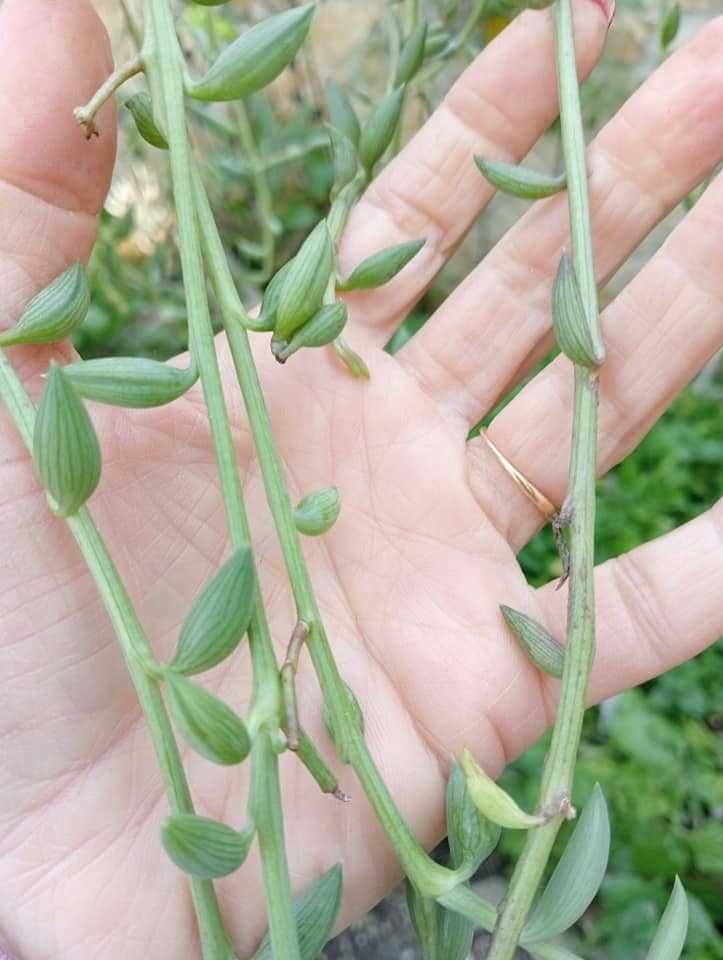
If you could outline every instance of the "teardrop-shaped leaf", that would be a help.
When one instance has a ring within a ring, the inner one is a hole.
[[[318,536],[328,532],[337,520],[341,507],[341,499],[337,487],[329,487],[317,490],[302,499],[294,511],[294,522],[298,531],[307,536]]]
[[[552,310],[553,322],[556,338],[561,351],[574,363],[589,367],[598,367],[605,360],[605,349],[599,333],[597,317],[587,317],[572,265],[567,254],[563,253],[553,287],[552,300]]]
[[[337,85],[333,80],[327,80],[325,87],[330,123],[333,128],[349,139],[354,146],[358,146],[361,130],[358,118],[350,101],[347,96]]]
[[[434,899],[423,896],[407,878],[405,885],[407,905],[411,921],[421,948],[423,960],[437,960],[439,953],[439,929],[442,913],[442,909]]]
[[[466,777],[467,788],[473,801],[482,815],[498,825],[512,829],[529,829],[545,822],[543,817],[526,813],[514,800],[477,765],[469,751],[465,748],[462,758],[462,764]]]
[[[59,366],[52,363],[38,411],[34,430],[33,451],[37,472],[50,498],[51,506],[60,517],[72,516],[83,506],[97,487],[101,472],[101,454],[94,426],[83,404]]]
[[[420,22],[402,45],[395,80],[395,86],[406,84],[416,75],[424,59],[427,33],[427,22]]]
[[[256,600],[256,582],[253,557],[248,547],[243,547],[228,560],[196,599],[182,628],[176,654],[170,666],[176,672],[187,675],[195,674],[209,669],[226,659],[237,647],[249,625]]]
[[[446,812],[448,836],[452,867],[467,878],[471,876],[496,847],[500,837],[501,827],[481,815],[469,792],[464,771],[453,758],[446,793]]]
[[[551,196],[566,188],[566,174],[551,176],[528,168],[499,161],[491,160],[476,156],[475,163],[485,178],[492,186],[501,191],[523,199],[538,199]]]
[[[161,833],[163,845],[168,855],[179,868],[191,876],[207,879],[223,877],[237,870],[245,861],[255,832],[253,824],[249,824],[240,832],[218,821],[191,814],[169,816],[163,824]]]
[[[168,142],[157,126],[153,110],[153,105],[150,95],[145,92],[139,92],[126,100],[124,105],[130,111],[139,135],[148,143],[160,149],[168,149]]]
[[[212,762],[223,765],[231,765],[241,763],[249,753],[251,746],[249,735],[241,718],[220,699],[181,675],[168,670],[165,677],[170,712],[177,727],[189,744],[200,754]]]
[[[295,332],[288,343],[272,339],[272,351],[279,362],[283,363],[300,350],[304,348],[319,348],[332,343],[342,333],[347,321],[348,314],[346,305],[340,301],[322,306],[318,312]]]
[[[69,335],[81,325],[87,314],[90,303],[90,292],[85,267],[79,262],[75,262],[46,287],[29,301],[16,325],[0,335],[0,346],[4,347],[19,344],[40,344],[60,341]]]
[[[552,676],[558,678],[562,676],[564,664],[564,648],[556,642],[548,631],[532,618],[505,605],[501,605],[500,609],[507,623],[535,666]]]
[[[425,244],[425,240],[421,239],[398,244],[380,251],[367,258],[356,267],[348,278],[338,288],[343,291],[350,291],[374,288],[384,285],[399,273],[419,252]]]
[[[663,51],[666,51],[675,39],[679,31],[681,18],[681,9],[679,3],[674,3],[667,11],[663,19],[660,31],[660,44]]]
[[[363,166],[369,173],[391,142],[400,118],[404,92],[404,87],[397,87],[384,97],[367,119],[362,129],[359,144],[359,154]]]
[[[285,278],[293,265],[293,259],[283,265],[272,278],[267,286],[263,297],[261,313],[256,329],[271,331],[275,327],[279,301]]]
[[[295,331],[314,315],[320,308],[334,265],[334,249],[326,222],[322,220],[307,238],[285,273],[279,294],[274,331],[277,339],[288,342]]]
[[[299,897],[294,900],[293,910],[297,928],[301,960],[317,960],[333,932],[341,900],[343,882],[341,865],[335,865],[323,875]],[[261,944],[253,960],[274,960],[269,934],[267,934]]]
[[[108,357],[75,362],[65,367],[64,373],[80,396],[101,403],[130,408],[151,408],[171,403],[183,395],[198,379],[197,369],[193,366],[186,369],[180,369],[150,359],[131,357]]]
[[[524,943],[551,939],[568,929],[583,915],[596,895],[604,877],[608,860],[610,841],[610,827],[606,803],[601,787],[597,783],[578,820],[562,855],[523,931],[522,939]]]
[[[682,952],[687,934],[689,914],[688,899],[680,879],[676,876],[672,892],[660,921],[645,960],[678,960]]]
[[[222,53],[201,79],[187,82],[187,92],[194,98],[206,101],[227,101],[244,97],[266,86],[279,75],[292,60],[306,38],[314,11],[314,4],[307,4],[268,18],[247,30]]]

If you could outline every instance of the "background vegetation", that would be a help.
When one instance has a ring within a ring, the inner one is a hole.
[[[580,925],[579,953],[619,960],[641,956],[653,932],[673,875],[678,872],[691,896],[691,924],[686,955],[690,960],[722,960],[723,940],[715,928],[723,923],[723,718],[720,691],[723,674],[723,647],[720,643],[692,662],[589,713],[578,776],[578,801],[582,802],[596,780],[603,782],[613,818],[613,844],[609,872],[597,902]],[[346,84],[361,111],[387,59],[400,6],[378,0],[331,0],[321,3],[311,45],[268,98],[256,97],[241,105],[200,110],[194,132],[240,287],[249,305],[258,301],[271,272],[286,260],[324,212],[332,175],[324,131],[323,80],[329,75]],[[92,263],[93,308],[77,344],[85,357],[129,352],[163,358],[183,350],[185,319],[179,265],[173,241],[174,224],[166,193],[165,158],[141,143],[124,116],[119,165]],[[723,442],[723,364],[716,358],[683,393],[631,457],[600,482],[598,553],[602,561],[675,527],[705,510],[719,497]],[[586,118],[592,134],[654,67],[662,55],[658,31],[667,11],[646,0],[623,0],[604,61],[585,88]],[[522,211],[519,202],[499,196],[389,347],[398,349]],[[443,58],[407,111],[407,135],[418,125],[464,65],[505,23],[505,10],[490,8],[453,56]],[[232,2],[221,8],[186,7],[181,13],[190,48],[210,52],[216,42],[235,34],[240,23],[285,5],[281,2]],[[524,550],[521,560],[532,583],[543,583],[558,574],[558,557],[545,531]],[[541,743],[506,771],[507,787],[530,803],[544,753]],[[426,6],[437,35],[456,36],[473,3],[431,0]],[[609,300],[685,211],[682,204],[602,293]],[[135,21],[134,4],[97,1],[120,47],[130,44],[125,12]],[[333,956],[382,956],[371,933],[330,947]],[[684,7],[680,39],[717,11],[706,0]],[[554,127],[535,150],[544,164],[555,164],[559,144]],[[491,866],[499,874],[506,873],[506,859],[515,853],[515,834],[506,831],[504,844]]]

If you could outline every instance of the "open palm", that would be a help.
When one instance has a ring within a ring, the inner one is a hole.
[[[368,742],[396,798],[421,841],[431,846],[443,832],[443,793],[448,757],[468,744],[492,774],[539,736],[553,716],[557,688],[529,666],[503,625],[500,602],[531,613],[563,637],[565,591],[529,590],[514,556],[543,521],[480,440],[467,444],[467,432],[550,347],[549,287],[568,229],[564,197],[537,204],[449,299],[424,330],[394,359],[380,349],[492,195],[470,161],[473,153],[521,158],[555,116],[556,99],[549,15],[535,12],[519,19],[473,64],[420,134],[378,179],[354,213],[341,254],[347,267],[385,245],[425,235],[428,245],[404,274],[386,288],[351,299],[351,339],[370,364],[370,382],[350,379],[330,351],[310,351],[280,368],[258,337],[257,358],[292,496],[332,482],[342,490],[343,510],[335,530],[306,550],[323,616],[342,671],[364,707]],[[4,412],[0,411],[0,698],[0,941],[24,960],[196,959],[198,950],[187,882],[161,851],[157,830],[168,806],[148,736],[107,618],[68,531],[50,515],[27,455]],[[0,280],[8,324],[31,294],[72,260],[89,252],[114,153],[112,110],[107,109],[99,140],[86,145],[70,114],[109,71],[102,29],[85,0],[5,0],[0,17],[0,219],[4,234]],[[169,408],[139,414],[93,409],[104,451],[104,479],[91,505],[160,658],[169,655],[190,601],[226,555],[229,544],[202,399],[198,389]],[[723,182],[719,178],[603,318],[609,358],[602,375],[600,472],[630,451],[675,395],[720,345],[723,328]],[[666,63],[598,137],[589,154],[599,279],[607,279],[647,233],[723,156],[723,22],[718,20]],[[723,630],[720,512],[713,511],[666,537],[598,570],[598,652],[590,695],[597,699],[639,682],[699,651]],[[291,880],[301,889],[335,861],[345,867],[344,923],[363,912],[397,879],[395,861],[350,770],[338,771],[350,805],[322,796],[293,756],[282,762]],[[564,497],[572,384],[567,363],[556,362],[527,386],[490,428],[490,439],[556,504]],[[282,649],[293,625],[293,609],[225,344],[219,344],[272,633]],[[199,812],[239,826],[244,820],[246,770],[215,768],[189,751],[183,754]],[[225,919],[241,957],[252,950],[266,923],[254,856],[239,873],[217,884]],[[605,40],[606,20],[591,0],[581,0],[575,10],[581,70],[590,70]],[[243,651],[208,676],[209,685],[242,713],[249,703],[249,663]],[[328,755],[316,683],[305,661],[299,679],[302,719]],[[34,392],[51,352],[21,348],[11,358]]]

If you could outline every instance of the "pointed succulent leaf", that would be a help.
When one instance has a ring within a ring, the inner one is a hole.
[[[90,294],[86,270],[79,261],[69,267],[46,287],[30,300],[15,326],[0,335],[0,347],[22,344],[38,344],[56,342],[65,338],[81,325],[87,314],[90,304]]]
[[[596,317],[587,317],[574,271],[568,255],[563,253],[553,287],[552,300],[552,311],[555,334],[560,349],[573,363],[592,368],[601,365],[605,358],[605,349],[598,330],[598,322]]]
[[[448,836],[452,867],[467,877],[471,876],[496,847],[501,833],[501,828],[480,813],[469,792],[464,771],[453,758],[446,793],[446,812]]]
[[[491,160],[476,156],[475,162],[480,171],[492,186],[501,191],[523,199],[538,199],[551,196],[566,188],[566,174],[551,176],[528,168],[499,161]]]
[[[342,132],[331,126],[328,127],[334,166],[334,181],[332,193],[335,198],[341,190],[355,178],[359,168],[359,161],[357,149],[353,142]]]
[[[314,4],[307,4],[268,18],[244,32],[240,37],[224,50],[201,79],[187,82],[187,92],[194,98],[206,101],[227,101],[244,97],[265,87],[279,75],[291,61],[306,38],[314,11]]]
[[[253,557],[248,547],[242,547],[229,559],[195,600],[182,628],[175,657],[169,667],[180,674],[191,675],[207,670],[226,659],[239,644],[249,625],[256,600],[256,583]]]
[[[505,605],[501,605],[500,609],[506,621],[534,665],[546,673],[557,678],[562,676],[564,664],[564,649],[551,635],[545,628],[532,618]]]
[[[84,398],[115,406],[133,408],[149,408],[167,404],[181,397],[198,379],[197,369],[193,366],[186,369],[180,369],[150,359],[131,357],[108,357],[75,362],[65,367],[64,372],[78,394]]]
[[[59,366],[52,363],[38,411],[34,430],[33,451],[37,472],[50,498],[51,506],[60,517],[72,516],[84,505],[98,485],[101,471],[101,454],[94,426],[83,404]]]
[[[402,45],[395,80],[395,86],[406,84],[416,75],[424,59],[428,26],[426,22],[420,22]]]
[[[294,332],[315,314],[319,309],[334,266],[334,249],[326,222],[322,220],[307,238],[285,274],[279,294],[274,331],[276,339],[288,342]]]
[[[191,876],[207,879],[223,877],[237,870],[246,859],[254,834],[254,827],[250,823],[240,832],[220,822],[191,814],[182,814],[168,817],[162,827],[162,841],[167,854],[180,869]]]
[[[601,787],[596,785],[578,820],[562,855],[523,931],[522,938],[524,943],[548,940],[559,935],[576,923],[587,909],[598,891],[607,867],[610,842],[610,828],[607,807]]]
[[[299,897],[294,899],[293,908],[294,918],[296,922],[301,960],[316,960],[331,937],[340,906],[343,882],[341,865],[336,865],[326,872]],[[273,960],[273,956],[270,938],[267,933],[253,960]]]
[[[646,960],[678,960],[682,952],[687,934],[689,914],[688,899],[680,879],[676,876],[673,889],[647,954]]]
[[[359,153],[362,164],[366,171],[370,172],[392,141],[400,117],[404,93],[404,88],[400,86],[393,90],[383,98],[367,119],[362,129],[359,144]]]
[[[347,138],[354,146],[358,146],[361,130],[358,118],[348,97],[337,85],[333,80],[328,80],[325,87],[330,123],[332,127]]]
[[[392,246],[375,253],[361,262],[352,272],[348,279],[338,286],[341,291],[350,291],[374,288],[384,285],[399,273],[419,252],[425,244],[424,238]]]
[[[185,677],[168,669],[165,679],[170,712],[181,734],[198,753],[212,762],[223,765],[231,765],[241,763],[249,753],[251,745],[249,735],[241,718],[221,700]]]
[[[261,329],[270,331],[274,329],[276,321],[278,306],[285,278],[291,268],[293,263],[293,259],[286,263],[277,271],[268,284],[264,293],[261,312],[259,320],[260,322],[257,329]]]
[[[466,775],[467,788],[473,801],[480,812],[492,822],[511,829],[527,829],[544,824],[544,818],[538,815],[530,815],[520,808],[516,802],[477,765],[469,751],[465,748],[462,759],[462,766]]]
[[[284,363],[294,354],[303,348],[318,348],[331,344],[342,333],[347,321],[348,314],[346,305],[340,301],[324,306],[309,320],[295,332],[288,343],[282,341],[272,340],[272,351],[279,362]]]
[[[660,44],[663,51],[666,51],[669,46],[673,43],[679,31],[681,16],[681,9],[679,3],[676,2],[668,9],[663,18],[660,31]]]
[[[154,116],[153,105],[150,95],[145,92],[140,92],[127,99],[124,105],[130,111],[139,135],[148,143],[160,149],[168,149],[167,139],[159,129]]]
[[[339,515],[341,507],[341,499],[338,489],[334,486],[317,490],[303,498],[297,506],[294,512],[294,520],[297,530],[306,536],[318,536],[327,532],[335,523]]]
[[[425,58],[432,57],[439,53],[452,43],[452,34],[441,24],[432,24],[428,30],[425,45]]]
[[[475,930],[475,923],[452,910],[440,908],[441,914],[439,924],[439,936],[438,941],[439,947],[438,960],[467,960],[471,953]]]
[[[439,945],[440,924],[442,916],[442,909],[434,899],[423,896],[407,878],[405,884],[407,904],[410,918],[421,948],[423,960],[440,960]]]
[[[349,759],[346,755],[342,738],[336,736],[331,713],[324,702],[322,717],[326,733],[330,740],[335,744],[339,758],[342,763],[348,763]],[[365,727],[364,717],[362,709],[354,693],[349,685],[345,684],[348,697],[348,705],[353,722],[356,724],[358,730],[363,734]]]

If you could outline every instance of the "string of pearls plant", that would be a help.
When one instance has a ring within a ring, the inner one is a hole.
[[[320,536],[330,529],[339,514],[339,493],[330,487],[291,503],[249,343],[249,335],[270,335],[270,349],[282,365],[302,350],[331,346],[355,376],[369,376],[365,364],[343,338],[348,311],[340,294],[387,284],[421,250],[423,239],[379,251],[341,278],[336,249],[348,216],[382,159],[397,147],[405,95],[416,78],[449,55],[451,40],[440,45],[413,0],[404,3],[403,30],[388,91],[361,123],[347,95],[333,83],[327,89],[335,177],[328,216],[314,228],[296,255],[271,278],[257,319],[250,316],[239,297],[187,132],[187,101],[237,101],[265,87],[285,69],[303,45],[314,13],[313,4],[292,8],[252,26],[220,54],[201,77],[188,75],[168,0],[147,0],[139,54],[115,72],[75,117],[92,137],[97,109],[129,78],[143,72],[149,89],[127,100],[141,138],[169,155],[187,306],[190,359],[187,370],[132,356],[51,365],[38,411],[34,409],[5,352],[6,347],[60,341],[84,321],[91,300],[84,267],[76,262],[29,303],[16,326],[0,337],[0,393],[31,452],[51,510],[67,521],[103,598],[143,709],[166,785],[170,811],[160,837],[169,857],[189,876],[204,960],[235,958],[212,884],[241,867],[253,843],[259,843],[270,928],[255,959],[314,960],[332,933],[342,893],[342,871],[336,866],[295,901],[291,897],[278,770],[278,754],[292,750],[326,794],[345,802],[334,775],[301,725],[296,706],[295,671],[302,648],[308,650],[323,694],[326,725],[341,761],[352,766],[406,874],[410,913],[426,960],[465,960],[477,927],[493,932],[489,958],[511,960],[519,943],[540,960],[573,956],[554,941],[580,918],[599,889],[607,863],[610,823],[599,786],[583,810],[549,881],[534,903],[558,831],[565,820],[577,817],[571,801],[574,768],[594,647],[593,573],[598,373],[606,355],[600,334],[570,0],[557,0],[555,24],[565,175],[553,176],[478,157],[479,170],[496,189],[531,199],[568,191],[573,259],[562,253],[551,306],[558,345],[574,366],[575,398],[569,492],[555,523],[570,579],[567,643],[563,649],[540,625],[506,606],[501,611],[536,667],[562,679],[561,698],[536,810],[529,814],[485,774],[468,752],[451,767],[446,798],[450,859],[446,867],[433,861],[415,839],[367,750],[362,709],[338,671],[302,551],[300,536]],[[140,409],[178,400],[199,378],[207,406],[232,548],[231,556],[195,599],[179,634],[175,654],[168,664],[157,661],[107,548],[85,505],[102,479],[101,451],[85,400]],[[210,318],[208,280],[221,314],[296,607],[297,621],[283,665],[276,659],[259,585]],[[176,740],[177,734],[212,764],[251,764],[250,796],[245,823],[233,826],[196,816]],[[527,830],[527,842],[499,911],[473,893],[468,881],[496,846],[502,828]],[[253,700],[245,719],[202,687],[196,677],[233,655],[247,635],[253,674]],[[682,948],[687,922],[686,896],[677,880],[648,960],[676,960]],[[469,16],[472,30],[485,6],[477,3]],[[220,0],[195,0],[214,7]]]

